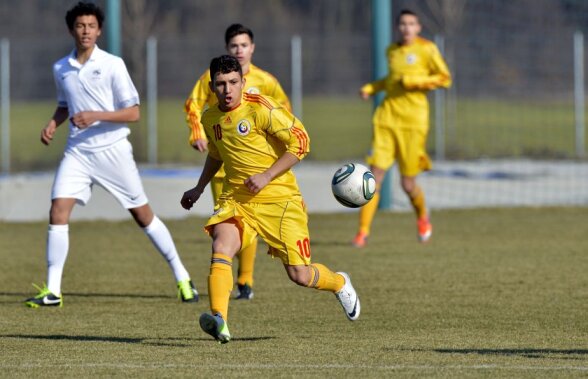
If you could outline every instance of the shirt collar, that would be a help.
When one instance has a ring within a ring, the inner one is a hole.
[[[106,53],[97,46],[99,45],[95,45],[91,55],[89,59],[86,63],[95,61],[105,54],[103,53]],[[70,65],[77,68],[81,68],[83,66],[77,61],[76,56],[76,48],[74,48],[70,53],[68,58]]]

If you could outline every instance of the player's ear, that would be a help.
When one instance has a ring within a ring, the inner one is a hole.
[[[255,50],[255,43],[252,43],[251,46],[251,54],[253,54]]]

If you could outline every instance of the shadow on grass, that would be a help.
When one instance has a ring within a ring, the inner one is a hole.
[[[110,293],[73,293],[68,292],[64,293],[64,297],[82,297],[91,298],[95,297],[100,298],[125,298],[148,299],[176,299],[176,296],[172,295],[164,295],[142,294],[128,294],[120,293],[122,294]],[[30,297],[34,295],[31,291],[31,293],[3,292],[0,292],[0,296],[15,296],[22,297],[23,303],[25,299]],[[199,298],[208,297],[208,295],[206,294],[199,293]]]
[[[469,354],[488,355],[511,356],[519,356],[529,358],[544,358],[573,359],[585,359],[585,357],[577,357],[581,355],[588,355],[588,349],[548,349],[550,348],[543,349],[529,348],[511,349],[486,349],[482,348],[462,349],[433,349],[434,352],[445,354]]]
[[[91,336],[69,335],[34,335],[10,334],[8,335],[0,335],[0,339],[8,338],[38,340],[61,341],[84,342],[107,342],[131,344],[139,344],[151,346],[180,347],[186,347],[193,346],[189,343],[181,343],[178,341],[207,341],[214,342],[210,337],[194,338],[135,338],[125,337],[103,336]],[[250,342],[275,339],[277,337],[268,336],[263,337],[250,337],[232,338],[231,342],[245,341]]]

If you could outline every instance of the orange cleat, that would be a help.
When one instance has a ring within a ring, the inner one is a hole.
[[[352,242],[352,245],[358,248],[362,248],[366,246],[367,244],[367,242],[368,234],[363,232],[358,232]]]
[[[430,222],[428,217],[426,217],[418,220],[417,219],[418,238],[419,242],[424,243],[428,242],[430,239],[432,235],[432,225]]]

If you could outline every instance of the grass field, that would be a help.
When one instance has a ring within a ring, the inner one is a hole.
[[[446,157],[457,159],[468,159],[484,157],[510,157],[567,158],[574,157],[574,113],[571,104],[518,102],[507,100],[486,100],[458,99],[453,117],[449,117],[445,134],[447,150]],[[364,158],[370,146],[371,134],[371,103],[352,98],[305,98],[303,106],[303,121],[311,136],[311,153],[307,159],[322,161],[333,161]],[[39,143],[39,132],[54,110],[54,103],[50,102],[13,103],[11,114],[12,167],[16,171],[54,169],[61,155],[67,132],[60,129],[53,147],[48,148]],[[197,154],[187,145],[187,129],[182,108],[182,99],[161,101],[158,110],[158,162],[166,164],[203,164],[203,154]],[[135,156],[139,162],[147,162],[147,131],[146,122],[147,108],[142,106],[143,117],[140,123],[131,127]],[[431,132],[429,140],[429,152],[434,153],[435,133]]]
[[[356,323],[348,322],[333,295],[297,287],[287,279],[279,262],[260,253],[257,259],[255,298],[250,302],[231,302],[229,325],[234,338],[228,345],[219,345],[198,329],[197,317],[208,308],[206,281],[209,262],[209,240],[201,231],[204,220],[197,218],[168,222],[184,261],[203,297],[198,304],[177,303],[171,273],[140,230],[131,222],[80,222],[71,224],[70,255],[63,280],[65,305],[60,309],[26,309],[21,301],[33,292],[29,282],[45,280],[45,223],[0,224],[0,258],[4,265],[0,277],[0,377],[86,377],[90,376],[167,377],[489,377],[585,377],[588,373],[588,239],[588,208],[490,209],[435,212],[435,237],[429,245],[417,245],[412,214],[378,213],[368,249],[356,250],[348,245],[356,224],[356,214],[311,215],[313,260],[350,273],[362,302],[362,315]]]

